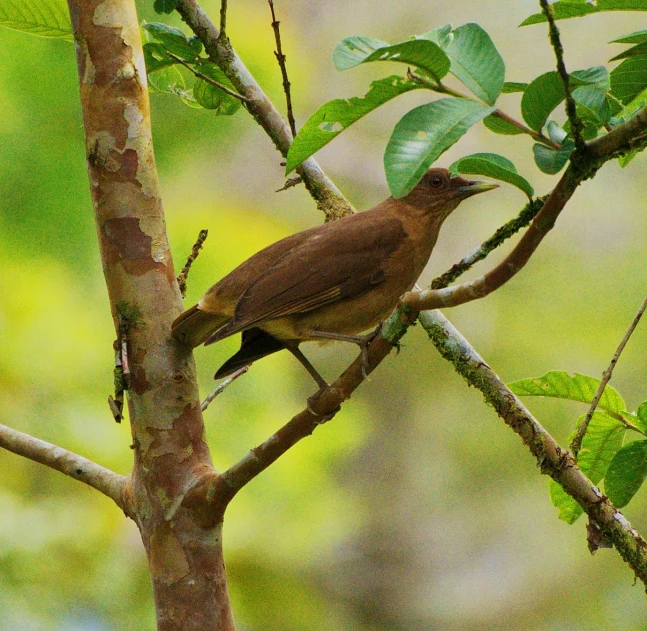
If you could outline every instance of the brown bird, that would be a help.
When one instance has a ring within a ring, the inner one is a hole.
[[[446,169],[431,168],[408,195],[399,199],[389,198],[369,210],[300,232],[272,244],[251,257],[209,289],[199,302],[179,316],[172,325],[173,336],[193,347],[211,344],[242,331],[241,349],[216,372],[215,378],[225,377],[258,359],[285,348],[295,355],[322,388],[328,385],[297,347],[301,342],[337,340],[356,343],[364,350],[375,334],[359,335],[379,324],[394,310],[401,295],[412,288],[428,261],[443,222],[463,200],[473,195],[496,188],[495,184],[471,181],[451,176]]]

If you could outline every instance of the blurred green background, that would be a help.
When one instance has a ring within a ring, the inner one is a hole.
[[[636,631],[647,628],[644,591],[613,549],[588,554],[583,518],[571,527],[559,521],[547,495],[547,482],[519,440],[440,358],[419,327],[408,333],[402,353],[387,360],[334,419],[303,441],[239,495],[226,516],[225,549],[235,616],[242,631],[419,630]],[[112,387],[112,327],[89,199],[73,45],[0,29],[0,422],[74,450],[126,475],[132,462],[128,427],[114,424],[105,401]],[[601,375],[647,289],[644,157],[623,170],[611,163],[579,190],[554,229],[522,272],[494,296],[445,312],[503,379],[510,381],[558,369]],[[0,631],[154,630],[153,605],[144,554],[136,527],[100,494],[42,466],[0,450]],[[242,110],[232,119],[189,108],[170,96],[153,95],[152,105],[156,155],[176,267],[181,267],[200,228],[209,228],[210,237],[189,278],[188,306],[225,273],[261,247],[323,219],[301,187],[274,193],[284,183],[279,156],[263,133]],[[383,67],[363,67],[337,74],[331,62],[332,48],[344,37],[359,34],[394,42],[446,23],[478,22],[488,31],[506,59],[506,80],[527,81],[555,66],[544,26],[515,28],[539,7],[534,1],[376,1],[278,2],[275,7],[281,23],[298,124],[326,99],[364,94],[371,79],[386,75]],[[313,383],[291,356],[279,354],[260,362],[213,403],[204,417],[216,467],[226,468],[302,408]],[[401,97],[357,124],[316,156],[322,166],[359,209],[367,208],[387,195],[381,156],[395,121],[427,96],[416,93]],[[468,252],[520,209],[525,199],[516,189],[506,187],[465,203],[447,222],[423,280],[428,280]],[[242,58],[281,110],[283,101],[268,7],[264,0],[230,2],[229,35]],[[645,13],[609,13],[561,23],[568,69],[591,67],[621,52],[607,41],[644,27]],[[556,182],[533,167],[529,138],[493,136],[480,125],[439,161],[443,165],[474,151],[496,151],[512,159],[541,195]],[[643,324],[633,336],[612,379],[633,410],[647,397],[647,327]],[[564,445],[582,406],[532,400],[526,402],[551,433]],[[234,339],[196,352],[204,395],[213,387],[212,373],[237,345]],[[336,375],[357,352],[341,345],[305,350],[328,377]],[[645,491],[624,512],[643,535],[647,530]],[[518,117],[518,94],[501,97],[505,111]],[[142,19],[157,20],[148,3],[138,2]],[[472,273],[480,274],[503,256],[500,252]],[[219,3],[204,2],[205,8],[216,17]]]

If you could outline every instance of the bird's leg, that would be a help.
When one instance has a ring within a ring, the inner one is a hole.
[[[285,346],[297,359],[315,380],[321,389],[327,388],[329,385],[299,349],[297,343],[293,342],[283,342]]]
[[[368,365],[368,346],[378,334],[382,326],[381,322],[373,332],[363,335],[349,335],[320,331],[311,331],[308,336],[313,339],[327,339],[339,341],[343,341],[357,344],[360,347],[362,360],[362,374],[365,379],[368,379],[367,373]]]

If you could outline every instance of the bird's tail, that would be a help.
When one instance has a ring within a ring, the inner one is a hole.
[[[204,342],[211,334],[220,328],[231,319],[227,316],[207,313],[199,309],[197,304],[180,315],[172,324],[172,335],[193,348],[198,346]]]
[[[259,328],[252,328],[242,332],[242,337],[241,348],[219,368],[214,377],[216,379],[227,377],[239,369],[250,364],[259,359],[285,348],[282,342]]]

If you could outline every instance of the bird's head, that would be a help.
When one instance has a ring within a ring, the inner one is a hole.
[[[451,176],[448,170],[441,168],[430,168],[411,192],[401,199],[408,205],[415,207],[431,214],[438,215],[442,221],[464,200],[471,196],[499,187],[495,184],[478,181],[468,181],[459,176]]]

